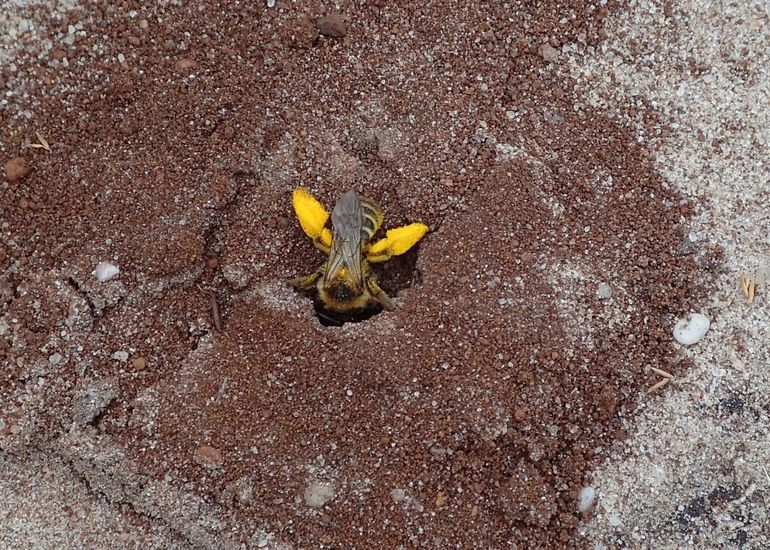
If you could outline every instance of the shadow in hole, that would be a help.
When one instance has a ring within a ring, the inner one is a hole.
[[[371,307],[364,310],[352,313],[342,313],[332,312],[325,309],[320,301],[314,300],[315,313],[321,324],[326,327],[340,327],[346,323],[357,323],[367,320],[383,311],[383,307],[379,306]]]
[[[408,288],[415,286],[419,286],[422,282],[422,276],[416,265],[420,247],[419,244],[406,253],[381,264],[372,264],[374,269],[380,286],[389,296],[393,297],[397,296],[399,291]]]

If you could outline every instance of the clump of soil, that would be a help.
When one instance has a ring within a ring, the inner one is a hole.
[[[3,157],[16,158],[21,136],[44,135],[52,151],[33,150],[26,179],[3,184],[0,253],[3,295],[0,341],[3,448],[11,449],[57,437],[85,405],[89,423],[116,442],[143,472],[204,496],[230,514],[233,537],[248,544],[256,525],[299,547],[449,546],[476,547],[576,545],[577,497],[650,379],[644,366],[676,370],[668,322],[698,299],[698,267],[680,243],[689,205],[663,185],[642,145],[602,113],[574,109],[570,79],[559,70],[559,47],[566,43],[596,43],[607,8],[579,2],[514,3],[492,7],[463,2],[437,4],[343,3],[343,13],[327,13],[320,3],[300,2],[270,10],[257,1],[233,7],[149,7],[98,3],[45,20],[55,48],[19,58],[19,70],[3,75],[6,89],[19,91],[0,112]],[[397,297],[398,307],[360,323],[324,328],[315,317],[311,300],[286,286],[288,278],[311,271],[322,259],[291,216],[290,191],[299,184],[310,187],[329,206],[349,187],[377,200],[386,210],[385,228],[420,220],[432,228],[417,250],[378,268],[384,289]],[[119,265],[120,277],[100,284],[91,272],[101,260]],[[99,411],[81,401],[96,394]]]

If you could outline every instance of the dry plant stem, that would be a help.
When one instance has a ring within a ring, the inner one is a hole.
[[[754,278],[746,275],[742,275],[740,279],[741,283],[741,289],[747,299],[748,303],[752,304],[754,299],[756,282]]]
[[[669,378],[664,378],[649,388],[646,393],[650,394],[662,388],[668,384],[670,380]]]
[[[38,130],[35,133],[38,140],[38,143],[29,144],[31,148],[41,148],[49,152],[51,151],[50,146],[46,139],[42,135]]]
[[[672,379],[675,377],[669,373],[661,369],[651,366],[650,365],[650,370],[659,375],[664,377],[668,379]]]

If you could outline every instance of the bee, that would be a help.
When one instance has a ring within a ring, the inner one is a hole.
[[[382,225],[384,213],[375,202],[361,197],[353,190],[343,194],[331,212],[331,231],[326,225],[330,216],[323,206],[305,189],[300,187],[293,191],[293,206],[303,231],[310,237],[317,248],[328,255],[328,259],[311,274],[293,279],[289,282],[297,289],[308,291],[315,288],[323,310],[337,316],[346,316],[358,314],[374,308],[392,309],[393,303],[386,293],[380,288],[371,264],[384,262],[409,250],[429,231],[427,226],[421,223],[414,223],[388,230],[384,238],[372,243],[373,238]]]

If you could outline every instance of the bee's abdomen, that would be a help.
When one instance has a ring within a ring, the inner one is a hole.
[[[339,280],[326,288],[326,291],[333,300],[342,302],[349,301],[356,297],[356,293],[352,287]]]
[[[367,308],[371,302],[369,292],[365,289],[362,291],[356,291],[352,285],[348,285],[343,281],[335,281],[333,284],[326,286],[319,285],[319,298],[325,310],[342,313],[361,311]]]
[[[383,213],[379,206],[373,202],[368,200],[361,200],[362,220],[361,234],[363,243],[370,240],[377,231],[381,225],[383,220]]]

